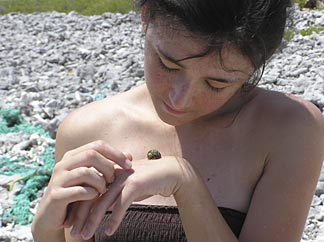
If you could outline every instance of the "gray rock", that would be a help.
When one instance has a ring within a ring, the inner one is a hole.
[[[324,195],[324,182],[320,181],[319,181],[317,185],[315,194],[318,196],[322,195],[323,193]]]
[[[26,140],[28,141],[23,141],[17,144],[13,147],[13,151],[29,150],[34,144],[35,146],[35,142],[32,140]]]
[[[318,196],[314,195],[313,198],[311,206],[312,205],[313,206],[317,206],[322,204],[322,201]]]
[[[10,85],[9,84],[9,80],[7,80],[1,79],[0,82],[0,90],[9,90]]]

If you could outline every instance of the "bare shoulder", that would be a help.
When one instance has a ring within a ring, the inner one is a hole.
[[[124,127],[135,122],[138,116],[143,116],[141,113],[143,109],[137,104],[141,102],[139,92],[142,92],[141,88],[135,88],[135,89],[127,92],[118,94],[112,97],[90,103],[73,111],[63,120],[58,129],[56,140],[56,147],[57,153],[63,154],[67,151],[83,145],[96,140],[104,140],[108,137],[111,137],[112,142],[116,133]]]
[[[243,241],[267,241],[275,235],[276,241],[299,241],[301,236],[308,212],[316,186],[324,157],[324,119],[319,109],[311,103],[294,96],[270,91],[260,90],[259,94],[256,98],[252,105],[258,120],[255,124],[259,125],[258,132],[261,133],[260,137],[264,137],[268,152],[263,172],[256,187],[254,192],[246,221],[240,237]]]
[[[309,162],[314,162],[320,166],[324,158],[324,149],[324,117],[318,107],[310,102],[296,96],[277,92],[262,90],[261,94],[258,98],[256,106],[259,111],[262,121],[260,123],[267,137],[269,148],[269,157],[272,157],[272,160],[286,160],[286,162],[302,162],[306,160]]]
[[[277,133],[282,132],[287,133],[291,132],[300,134],[306,132],[318,132],[322,131],[323,135],[324,123],[324,117],[318,107],[308,101],[296,96],[288,94],[260,89],[259,93],[255,99],[253,106],[258,116],[257,118],[261,120],[262,126],[266,125],[272,131],[277,130]]]

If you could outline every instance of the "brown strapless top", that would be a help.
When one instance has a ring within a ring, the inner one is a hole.
[[[104,233],[111,212],[108,211],[95,234],[95,242],[187,242],[184,230],[181,223],[179,212],[177,207],[142,205],[132,205],[127,211],[125,217],[116,232],[110,237]],[[246,214],[232,209],[220,207],[219,209],[222,215],[234,234],[238,237],[242,228],[246,215]]]

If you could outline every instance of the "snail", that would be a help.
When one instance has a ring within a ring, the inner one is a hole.
[[[149,150],[147,154],[147,158],[150,160],[159,159],[161,158],[161,154],[158,150],[152,149],[153,150]]]

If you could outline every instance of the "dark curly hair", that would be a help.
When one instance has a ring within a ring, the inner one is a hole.
[[[256,86],[262,76],[266,62],[274,53],[281,43],[286,25],[288,14],[292,8],[293,4],[290,0],[135,0],[135,5],[139,8],[146,6],[149,12],[147,21],[151,22],[160,17],[168,19],[168,24],[173,21],[175,26],[181,24],[191,33],[199,35],[208,40],[208,50],[205,54],[215,51],[220,50],[225,43],[231,43],[235,45],[242,54],[248,58],[254,67],[255,71],[248,82],[243,87],[244,90],[249,90]]]

